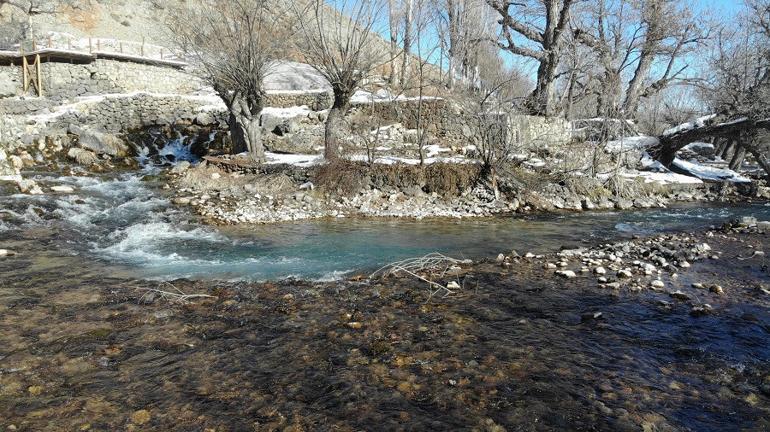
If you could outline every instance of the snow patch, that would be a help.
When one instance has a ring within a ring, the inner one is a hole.
[[[667,129],[663,134],[664,136],[668,136],[676,134],[694,129],[705,126],[707,122],[713,119],[718,115],[715,114],[710,114],[697,119],[693,122],[689,122]]]
[[[685,171],[700,179],[710,181],[726,181],[736,183],[749,183],[752,181],[732,170],[725,168],[717,168],[699,164],[689,161],[676,158],[671,165],[674,166],[681,170]]]

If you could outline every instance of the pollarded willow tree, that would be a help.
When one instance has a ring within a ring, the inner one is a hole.
[[[173,39],[191,64],[193,71],[213,87],[228,109],[230,134],[236,151],[247,150],[254,161],[263,162],[265,158],[261,137],[260,115],[265,101],[264,79],[270,74],[277,62],[287,57],[295,30],[294,17],[287,8],[287,2],[280,0],[196,0],[184,1],[170,7],[168,22]]]
[[[382,16],[387,9],[384,0],[342,0],[335,2],[336,10],[332,9],[322,0],[311,0],[307,7],[294,7],[294,13],[298,23],[297,47],[304,60],[315,68],[329,83],[333,91],[334,101],[326,120],[324,140],[324,157],[328,160],[338,159],[340,146],[344,138],[344,116],[350,109],[352,97],[377,67],[390,61],[390,50],[378,37],[377,33],[385,34],[378,26],[388,22]]]

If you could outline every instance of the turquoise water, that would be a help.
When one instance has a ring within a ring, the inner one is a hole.
[[[35,196],[7,194],[0,196],[0,232],[48,227],[57,233],[57,247],[135,270],[142,277],[163,279],[186,278],[239,280],[265,280],[289,278],[334,279],[356,272],[365,272],[399,259],[437,252],[460,258],[488,258],[511,251],[541,253],[640,234],[703,228],[746,214],[770,220],[770,207],[762,205],[738,206],[694,206],[627,212],[592,212],[520,218],[511,217],[470,220],[440,220],[426,221],[341,219],[258,226],[217,228],[201,225],[189,212],[177,208],[152,184],[141,180],[147,171],[116,176],[58,177],[47,174],[35,177],[45,187],[66,183],[76,189],[76,193]]]

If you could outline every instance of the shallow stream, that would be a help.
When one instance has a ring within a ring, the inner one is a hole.
[[[65,185],[75,188],[74,194],[51,194],[35,196],[14,194],[8,188],[0,194],[0,238],[3,232],[46,227],[58,233],[57,247],[110,264],[135,268],[141,277],[162,279],[191,278],[238,280],[272,280],[290,278],[333,280],[356,271],[366,271],[403,258],[439,252],[458,258],[488,258],[511,251],[541,253],[558,251],[560,247],[587,245],[634,235],[704,228],[738,216],[753,215],[761,219],[770,219],[770,206],[758,205],[679,206],[667,209],[619,212],[592,212],[526,217],[502,217],[473,220],[438,220],[426,221],[341,219],[239,227],[213,228],[199,224],[193,215],[172,205],[169,199],[152,179],[158,168],[149,164],[144,171],[90,177],[60,177],[47,173],[31,174],[42,186]]]
[[[0,260],[0,430],[56,431],[89,430],[230,431],[253,430],[451,430],[710,431],[769,430],[770,419],[770,297],[756,287],[770,282],[763,260],[698,262],[667,288],[687,291],[693,302],[674,301],[666,292],[600,290],[592,276],[567,282],[547,276],[540,266],[524,264],[506,271],[491,263],[476,270],[474,287],[450,298],[426,302],[425,286],[412,280],[314,284],[297,281],[255,284],[246,281],[289,278],[337,279],[351,272],[364,272],[395,260],[436,251],[460,258],[489,258],[511,250],[540,253],[662,231],[694,231],[744,214],[770,220],[770,207],[760,205],[698,207],[455,221],[334,220],[262,226],[213,228],[199,224],[193,215],[172,205],[152,176],[159,170],[150,163],[143,171],[90,177],[59,177],[49,173],[31,173],[42,186],[71,185],[74,194],[20,195],[0,190],[0,246],[19,251],[19,256]],[[175,289],[214,296],[185,306],[146,296],[149,288],[173,289],[163,281],[182,277],[196,280],[173,282]],[[722,283],[726,296],[690,288],[693,281]],[[710,303],[715,311],[707,317],[690,316],[691,304]],[[726,256],[744,253],[745,243],[724,241]],[[755,250],[767,245],[767,238],[751,243]]]

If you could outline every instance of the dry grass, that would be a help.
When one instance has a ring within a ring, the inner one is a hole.
[[[314,183],[325,191],[345,195],[350,195],[367,188],[388,189],[388,188],[405,189],[416,186],[421,188],[426,193],[435,193],[445,196],[459,196],[466,190],[472,188],[480,181],[481,169],[478,164],[454,164],[444,163],[419,166],[400,164],[389,165],[377,164],[370,166],[364,163],[341,160],[336,162],[323,165],[315,172]]]

